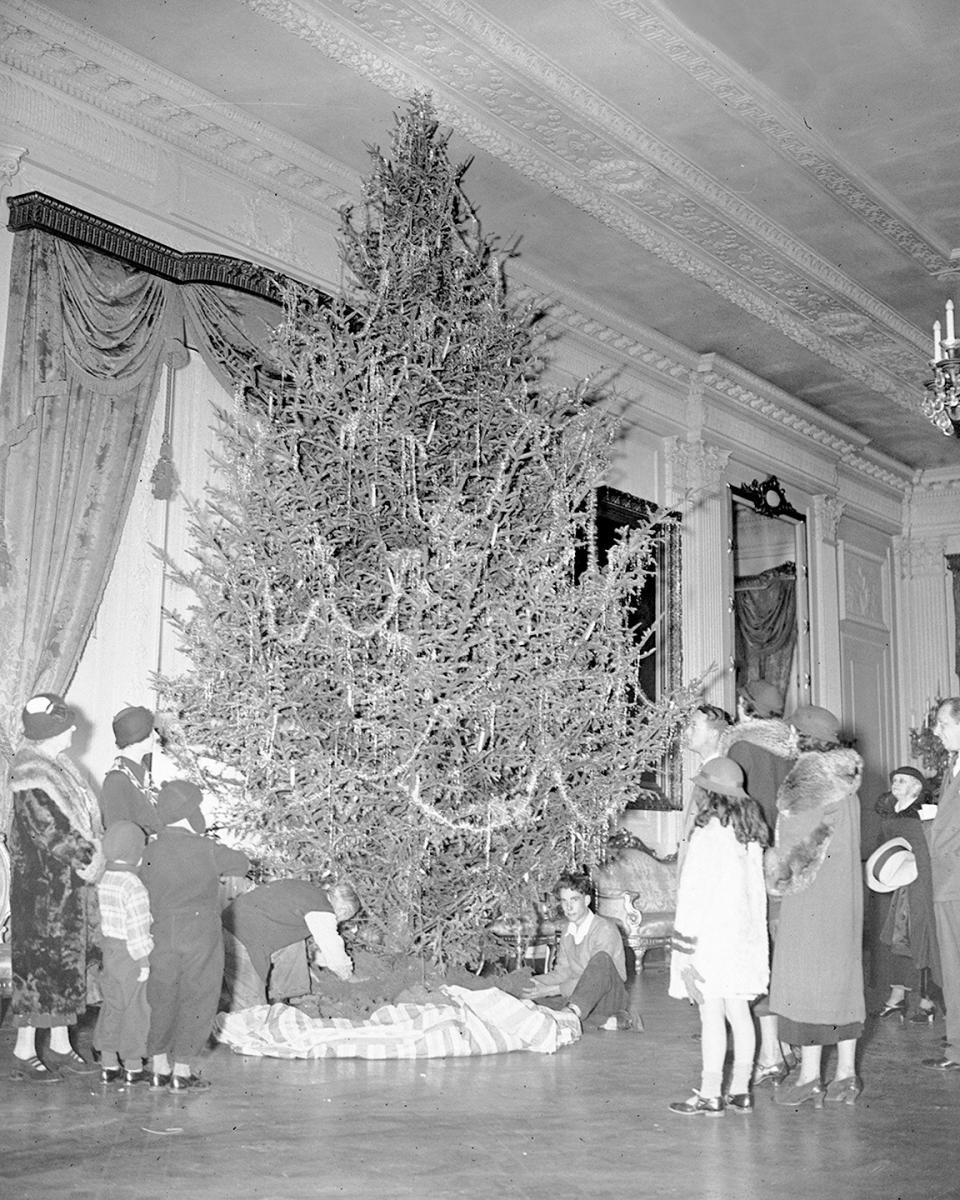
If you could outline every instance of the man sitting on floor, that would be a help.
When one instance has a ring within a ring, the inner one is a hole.
[[[226,966],[221,1006],[233,1011],[267,1003],[269,998],[283,1000],[310,992],[306,940],[312,936],[314,945],[313,966],[330,968],[342,981],[351,978],[354,968],[337,928],[339,923],[354,917],[360,905],[354,888],[344,881],[324,889],[301,879],[282,879],[256,887],[235,897],[222,913],[225,940]]]
[[[590,908],[592,884],[588,873],[571,873],[560,876],[555,892],[568,924],[561,938],[556,968],[532,979],[522,992],[522,996],[554,1009],[568,1008],[576,1014],[584,1028],[612,1030],[642,1029],[642,1020],[628,1011],[624,946],[619,926],[610,919],[594,914]]]

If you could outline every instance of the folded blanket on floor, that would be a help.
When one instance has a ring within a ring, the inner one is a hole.
[[[218,1014],[214,1035],[239,1054],[285,1058],[354,1057],[374,1059],[435,1058],[490,1054],[521,1050],[549,1054],[580,1039],[580,1024],[572,1013],[554,1012],[494,988],[478,991],[452,986],[443,988],[444,1003],[387,1005],[377,1010],[365,1021],[313,1018],[289,1005],[277,1004]]]

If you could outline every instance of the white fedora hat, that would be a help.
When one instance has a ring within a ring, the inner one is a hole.
[[[892,892],[917,880],[918,874],[915,857],[909,842],[904,837],[894,837],[878,847],[868,859],[865,866],[867,884],[873,890],[879,892]]]

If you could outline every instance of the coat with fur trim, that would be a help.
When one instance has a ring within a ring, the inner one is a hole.
[[[862,966],[863,895],[858,788],[862,772],[862,760],[854,750],[837,750],[802,753],[779,791],[776,841],[765,857],[767,891],[782,898],[771,973],[770,1010],[795,1022],[828,1027],[853,1025],[865,1019]]]
[[[778,813],[774,844],[765,855],[765,871],[768,893],[773,896],[781,896],[806,889],[812,883],[828,851],[840,805],[850,797],[857,797],[862,771],[862,760],[855,751],[847,748],[823,752],[806,752],[799,757],[779,788],[777,799]]]
[[[14,758],[10,776],[12,794],[10,923],[12,950],[13,992],[11,1011],[14,1025],[48,1027],[73,1023],[86,1007],[88,938],[92,900],[90,883],[103,867],[99,847],[99,818],[97,803],[70,762],[61,756],[52,761],[26,746]]]
[[[728,730],[725,736],[725,754],[740,766],[744,773],[746,790],[760,807],[771,833],[775,830],[777,815],[777,796],[781,785],[790,772],[798,754],[796,731],[781,719],[744,718]]]

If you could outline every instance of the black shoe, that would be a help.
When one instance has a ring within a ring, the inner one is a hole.
[[[726,1107],[736,1112],[745,1114],[753,1112],[754,1108],[754,1101],[753,1096],[749,1093],[741,1093],[737,1094],[729,1094],[723,1098]]]
[[[960,1062],[947,1058],[938,1059],[934,1058],[929,1058],[921,1060],[921,1065],[926,1068],[945,1072],[956,1071],[960,1071]]]
[[[928,1008],[920,1005],[909,1018],[911,1023],[920,1024],[924,1024],[933,1023],[936,1017],[936,1009],[933,1007]]]
[[[68,1052],[56,1052],[48,1049],[45,1055],[47,1065],[62,1072],[79,1075],[96,1073],[99,1069],[96,1064],[87,1060],[81,1055],[71,1048]]]
[[[893,1017],[897,1018],[901,1023],[904,1021],[907,1010],[907,1002],[905,998],[893,1004],[887,1003],[883,1007],[876,1015],[877,1019],[881,1020]]]
[[[715,1117],[724,1115],[724,1101],[719,1097],[704,1098],[695,1090],[687,1101],[674,1102],[669,1105],[670,1111],[681,1115],[702,1115]]]
[[[110,1084],[116,1082],[121,1077],[121,1068],[118,1066],[114,1067],[100,1067],[100,1082],[104,1084]]]
[[[145,1070],[141,1069],[127,1069],[125,1068],[123,1072],[124,1084],[135,1084],[147,1081],[147,1074]],[[158,1077],[163,1079],[163,1076]]]
[[[172,1076],[170,1073],[152,1073],[149,1077],[149,1086],[151,1090],[158,1090],[168,1088],[170,1084]]]
[[[11,1080],[18,1082],[55,1083],[63,1083],[63,1078],[56,1069],[49,1068],[36,1054],[26,1059],[14,1058],[14,1067],[10,1075]]]
[[[210,1081],[206,1080],[195,1074],[192,1073],[186,1076],[173,1074],[168,1084],[170,1091],[205,1090],[211,1087]]]

